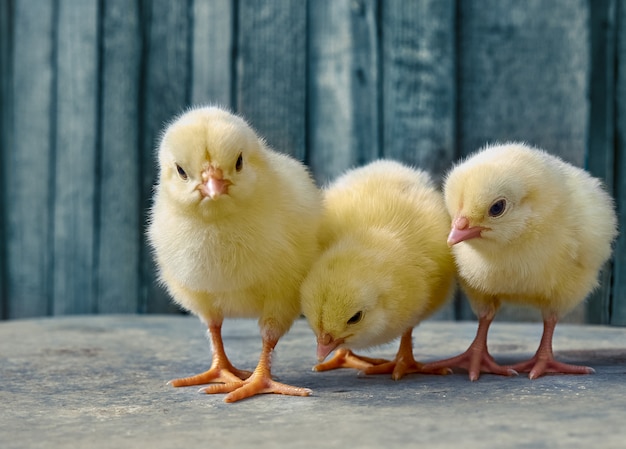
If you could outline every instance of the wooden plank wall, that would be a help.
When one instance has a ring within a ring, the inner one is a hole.
[[[380,157],[395,158],[432,171],[438,182],[453,162],[491,141],[522,140],[542,147],[604,178],[622,212],[626,207],[624,138],[626,89],[626,11],[618,0],[486,0],[476,1],[442,0],[180,0],[4,0],[0,5],[0,165],[3,169],[0,223],[0,319],[74,313],[169,313],[177,311],[156,280],[154,265],[144,237],[146,214],[155,177],[154,149],[163,125],[192,104],[220,104],[242,113],[271,145],[308,163],[320,186],[347,169]],[[568,321],[626,324],[626,243],[623,232],[616,245],[616,255],[602,275],[602,288],[568,317]],[[466,319],[474,317],[461,297],[437,316],[446,319]],[[509,307],[499,319],[535,320],[536,313]]]

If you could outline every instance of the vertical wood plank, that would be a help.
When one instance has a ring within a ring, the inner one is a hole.
[[[455,118],[456,114],[455,37],[455,1],[425,0],[410,2],[393,0],[381,2],[382,14],[382,107],[383,137],[382,156],[396,159],[428,171],[439,183],[455,156],[456,146]],[[455,315],[455,305],[452,301],[435,315],[432,319],[453,319]]]
[[[626,325],[626,5],[622,2],[617,2],[617,40],[616,44],[617,50],[616,108],[616,153],[614,185],[620,232],[613,252],[614,278],[610,323],[616,325]]]
[[[98,0],[59,0],[57,51],[56,116],[54,122],[56,129],[55,151],[54,218],[53,314],[92,313],[96,311],[94,292],[94,216],[96,204],[95,194],[98,74]]]
[[[275,150],[293,155],[300,160],[305,160],[306,128],[306,1],[295,2],[287,0],[240,0],[238,5],[237,26],[236,89],[235,93],[237,109]]]
[[[233,77],[234,0],[193,0],[193,48],[192,69],[191,102],[195,104],[212,104],[232,108]]]
[[[138,0],[108,0],[103,2],[102,21],[100,116],[99,136],[100,146],[98,177],[100,181],[98,201],[96,259],[96,309],[98,313],[133,313],[139,311],[139,259],[142,227],[140,222],[139,141],[139,112],[141,53],[141,35]]]
[[[348,168],[361,165],[380,156],[380,115],[379,30],[377,1],[373,0],[319,0],[309,4],[309,52],[309,82],[308,97],[310,126],[308,138],[309,154],[308,161],[318,182],[323,184],[339,175]]]
[[[11,56],[13,37],[13,1],[0,2],[0,149],[12,148],[12,122],[7,110],[12,109],[12,54]],[[8,303],[6,285],[6,243],[7,237],[6,228],[8,197],[3,193],[0,196],[0,320],[8,318]],[[5,151],[0,150],[0,171],[3,180],[0,184],[1,191],[6,192],[6,161]]]
[[[588,141],[590,40],[589,25],[589,2],[584,0],[531,0],[523,2],[512,0],[486,0],[481,2],[459,2],[459,35],[458,138],[460,153],[464,155],[470,153],[489,142],[519,140],[541,147],[579,166],[584,165],[585,149]],[[527,316],[524,309],[510,308],[510,314],[503,310],[498,319],[537,319],[536,310]],[[582,304],[563,320],[584,323],[586,306]]]
[[[455,108],[456,104],[455,47],[455,1],[423,0],[411,2],[392,0],[382,2],[382,34],[383,142],[382,154],[386,157],[396,159],[429,171],[439,180],[450,165],[455,155]]]
[[[142,70],[143,88],[143,118],[141,134],[141,162],[143,229],[145,229],[146,215],[151,203],[152,189],[156,179],[156,149],[159,137],[165,125],[188,106],[190,95],[191,66],[190,61],[191,49],[189,45],[191,41],[191,4],[189,0],[181,1],[156,0],[144,3],[143,19],[146,26],[144,66]],[[162,287],[157,284],[155,265],[144,234],[141,259],[142,272],[141,299],[141,311],[153,313],[174,312],[178,310]]]
[[[7,318],[21,318],[46,315],[51,312],[50,303],[52,284],[51,270],[52,178],[52,150],[51,141],[52,131],[50,117],[54,107],[53,94],[53,42],[54,2],[43,0],[14,0],[12,81],[13,103],[5,106],[11,107],[12,123],[10,147],[4,153],[5,198],[11,202],[7,204],[6,242],[7,260],[6,296],[8,301]]]
[[[459,43],[459,142],[462,155],[470,153],[489,142],[513,140],[522,140],[545,149],[579,166],[583,166],[587,141],[589,109],[589,67],[590,61],[589,2],[584,0],[531,0],[523,2],[512,0],[487,0],[483,2],[459,2],[461,17]]]
[[[608,191],[612,193],[614,189],[615,139],[615,44],[616,34],[615,29],[616,9],[615,0],[598,0],[590,3],[591,49],[590,74],[589,140],[586,158],[586,167],[592,175],[603,180]],[[610,320],[610,314],[612,274],[613,264],[609,261],[605,266],[600,276],[600,287],[593,292],[587,301],[587,322],[597,324],[608,324]]]

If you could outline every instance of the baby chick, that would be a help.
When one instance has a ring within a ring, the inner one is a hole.
[[[270,355],[281,336],[286,333],[300,312],[299,286],[318,252],[317,233],[321,215],[322,201],[321,194],[303,165],[290,157],[271,150],[241,118],[216,107],[201,107],[180,115],[165,131],[158,151],[159,173],[148,232],[162,280],[176,302],[199,317],[208,326],[213,350],[212,367],[207,371],[196,376],[170,381],[174,387],[223,382],[204,389],[208,393],[227,393],[226,402],[233,402],[262,392],[304,396],[310,394],[310,390],[281,384],[271,379]],[[263,344],[259,362],[253,374],[234,368],[225,354],[221,337],[221,326],[224,317],[241,318],[258,317]]]
[[[433,185],[428,174],[407,167],[397,162],[381,160],[346,173],[325,189],[325,211],[320,232],[322,254],[314,264],[301,287],[302,309],[317,338],[317,354],[320,362],[339,347],[334,358],[315,367],[318,371],[343,367],[357,368],[367,373],[391,373],[394,379],[400,379],[405,373],[422,372],[447,373],[448,369],[425,370],[413,357],[411,336],[413,327],[437,310],[451,295],[454,288],[454,261],[445,240],[451,222],[445,210],[442,196]],[[401,336],[401,343],[394,361],[371,359],[354,355],[349,349],[367,348],[389,342]]]
[[[552,336],[558,319],[584,299],[598,283],[598,272],[611,254],[611,245],[616,235],[616,218],[612,199],[597,180],[584,171],[540,150],[516,142],[503,145],[487,147],[451,170],[447,177],[444,188],[446,205],[453,220],[447,243],[452,246],[462,286],[479,321],[476,338],[466,352],[454,358],[429,364],[428,367],[456,366],[468,369],[470,380],[477,380],[481,372],[510,375],[527,371],[531,379],[550,373],[584,374],[594,372],[588,367],[571,365],[555,361],[552,348]],[[508,367],[498,366],[487,350],[488,329],[502,301],[522,303],[539,308],[543,315],[544,329],[539,349],[531,360]]]

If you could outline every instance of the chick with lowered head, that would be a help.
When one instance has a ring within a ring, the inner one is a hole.
[[[477,380],[481,372],[510,375],[527,371],[531,379],[550,373],[584,374],[594,372],[588,367],[565,364],[554,360],[552,345],[553,333],[558,319],[582,301],[598,284],[598,273],[611,254],[617,223],[612,199],[603,188],[599,180],[590,176],[587,172],[541,150],[517,142],[486,147],[452,169],[446,179],[444,189],[446,205],[453,220],[447,243],[452,247],[459,273],[459,280],[479,321],[476,338],[465,353],[453,358],[428,364],[429,368],[455,366],[467,369],[471,380]],[[501,302],[512,302],[540,308],[543,316],[544,331],[537,352],[530,360],[506,367],[498,365],[487,350],[487,332]]]
[[[320,363],[335,349],[335,356],[327,362],[318,364],[314,369],[319,371],[344,367],[356,368],[368,373],[390,373],[395,380],[412,372],[447,373],[446,367],[427,371],[413,358],[412,329],[443,305],[453,292],[455,270],[451,253],[445,241],[450,224],[441,193],[435,188],[428,174],[389,160],[381,160],[347,172],[324,190],[324,215],[320,231],[321,255],[312,267],[301,287],[302,309],[317,338],[317,355]],[[402,341],[394,361],[357,356],[350,350],[368,348],[390,342],[399,337]]]
[[[201,107],[185,112],[166,128],[158,152],[159,174],[148,233],[163,283],[178,304],[196,315],[208,326],[213,350],[213,361],[209,370],[196,376],[170,381],[173,386],[182,386],[215,383],[205,389],[205,393],[229,393],[224,400],[232,402],[261,393],[277,393],[291,395],[310,395],[310,390],[278,383],[271,378],[270,356],[279,339],[286,333],[300,312],[299,286],[318,252],[317,233],[321,216],[322,196],[304,166],[293,158],[270,149],[242,118],[216,107]],[[258,365],[253,373],[236,369],[226,356],[221,336],[223,318],[247,318],[258,317],[263,345]]]

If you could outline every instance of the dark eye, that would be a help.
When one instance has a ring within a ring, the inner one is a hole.
[[[496,201],[490,206],[490,207],[488,212],[490,217],[498,217],[503,214],[506,208],[506,204],[507,204],[505,199],[500,199]]]
[[[243,161],[242,154],[240,154],[236,162],[235,168],[237,172],[240,172],[243,166]]]
[[[179,175],[183,180],[187,180],[188,178],[188,176],[184,170],[180,165],[176,164],[177,171]]]
[[[353,315],[347,322],[347,324],[355,324],[362,320],[363,315],[363,311],[359,311]]]

